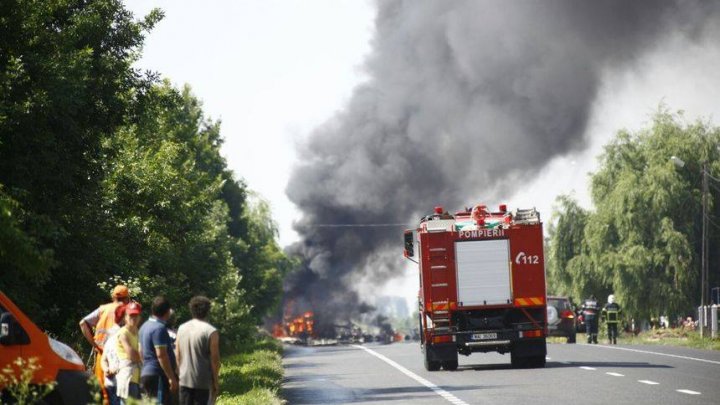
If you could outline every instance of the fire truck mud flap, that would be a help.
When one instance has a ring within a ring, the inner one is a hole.
[[[426,343],[423,347],[425,361],[424,362],[426,370],[431,371],[438,371],[441,367],[446,370],[456,370],[458,366],[458,356],[456,344],[443,344],[427,345]]]
[[[546,338],[536,339],[514,342],[511,351],[511,363],[514,368],[541,368],[545,366],[547,350],[546,345]]]

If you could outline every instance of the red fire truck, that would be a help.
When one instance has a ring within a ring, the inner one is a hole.
[[[547,326],[545,271],[544,267],[542,222],[536,209],[508,211],[506,205],[500,205],[498,211],[489,211],[485,205],[478,205],[451,216],[440,207],[435,207],[435,213],[422,219],[416,230],[405,230],[405,257],[418,264],[420,280],[419,309],[421,345],[427,371],[454,370],[458,368],[458,354],[469,355],[474,352],[489,352],[510,353],[513,367],[545,367]]]

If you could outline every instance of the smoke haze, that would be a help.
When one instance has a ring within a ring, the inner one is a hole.
[[[364,67],[370,79],[355,90],[345,109],[314,131],[299,149],[299,162],[287,186],[287,194],[304,215],[294,226],[302,239],[288,249],[303,258],[303,267],[286,279],[286,299],[300,300],[317,314],[317,319],[344,319],[356,314],[360,298],[356,284],[361,278],[380,286],[403,270],[401,239],[402,229],[411,226],[363,227],[329,227],[325,224],[412,224],[439,203],[452,210],[474,203],[497,201],[498,196],[512,195],[525,183],[521,180],[541,171],[552,159],[585,149],[588,144],[588,121],[607,72],[632,67],[671,35],[693,43],[707,38],[709,28],[720,23],[718,2],[684,1],[604,1],[600,2],[556,1],[534,2],[473,1],[394,1],[378,1],[373,50]]]

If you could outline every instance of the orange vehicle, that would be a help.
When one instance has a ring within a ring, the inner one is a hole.
[[[483,205],[451,215],[438,206],[434,214],[423,217],[416,229],[405,231],[405,247],[404,256],[417,264],[420,282],[419,303],[419,316],[421,345],[425,358],[425,368],[430,371],[458,369],[458,354],[467,355],[477,352],[489,352],[510,353],[512,367],[544,367],[546,357],[547,316],[542,224],[536,209],[508,211],[503,203],[496,212]],[[419,253],[415,259],[415,245]]]
[[[13,363],[16,359],[21,358],[27,361],[32,358],[36,358],[40,369],[33,374],[32,383],[37,384],[56,382],[56,388],[44,399],[44,403],[65,405],[86,404],[91,400],[90,391],[87,381],[89,376],[79,355],[68,346],[48,336],[25,315],[4,293],[0,290],[0,370]],[[13,403],[0,379],[0,403]],[[19,370],[14,365],[12,369],[18,374]]]

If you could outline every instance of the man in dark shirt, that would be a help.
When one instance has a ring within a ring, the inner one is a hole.
[[[143,367],[141,373],[141,382],[144,393],[148,396],[156,399],[158,404],[168,405],[172,404],[171,393],[176,394],[178,389],[177,365],[166,323],[172,314],[170,302],[163,296],[154,297],[151,308],[151,318],[141,326],[139,333],[140,348],[143,361]]]
[[[598,343],[597,337],[598,331],[598,326],[599,306],[596,298],[593,294],[591,297],[585,300],[584,304],[582,308],[582,313],[585,321],[587,338],[587,343]]]

